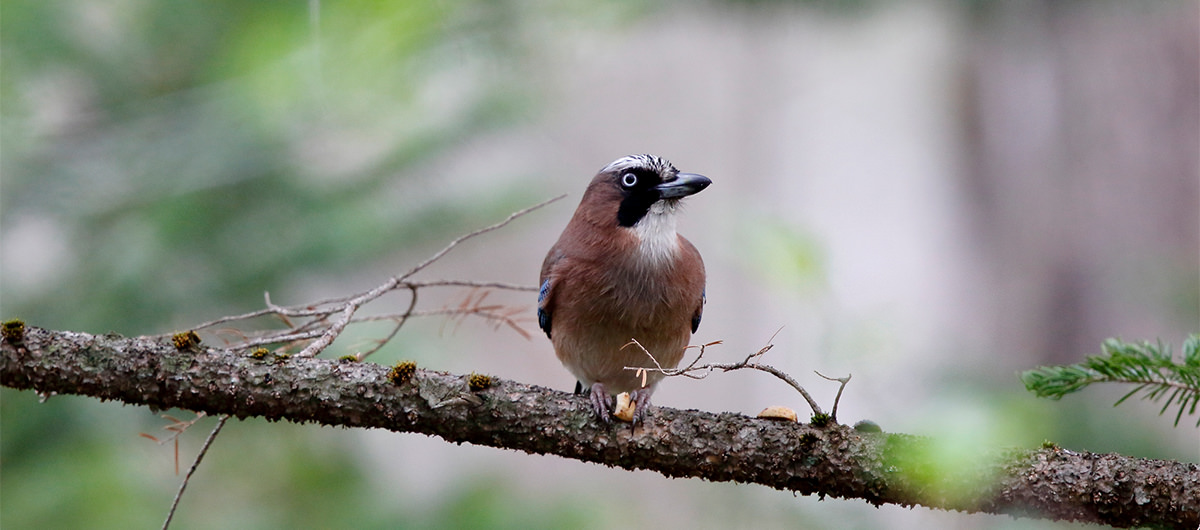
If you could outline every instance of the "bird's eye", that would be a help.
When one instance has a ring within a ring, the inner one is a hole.
[[[632,173],[625,173],[622,177],[621,183],[624,187],[629,188],[633,187],[637,184],[638,180],[636,175]]]

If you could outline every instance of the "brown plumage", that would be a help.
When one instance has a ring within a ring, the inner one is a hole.
[[[705,271],[700,254],[688,240],[675,232],[674,215],[679,198],[701,191],[711,181],[699,175],[681,174],[665,160],[644,155],[622,158],[605,167],[590,183],[576,212],[544,260],[540,275],[539,322],[551,339],[558,358],[589,392],[600,418],[609,421],[610,395],[630,391],[635,403],[635,421],[642,419],[662,373],[646,372],[644,377],[628,367],[676,368],[700,319],[704,302]],[[631,343],[635,338],[646,351]]]

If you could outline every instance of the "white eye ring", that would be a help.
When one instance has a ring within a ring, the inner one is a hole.
[[[638,180],[636,175],[632,173],[625,173],[622,177],[622,185],[627,188],[632,187],[636,185]]]

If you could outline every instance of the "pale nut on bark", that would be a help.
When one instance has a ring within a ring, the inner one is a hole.
[[[635,404],[631,398],[630,394],[626,392],[622,392],[616,396],[616,404],[612,413],[613,417],[625,422],[632,422],[634,417],[635,408]]]
[[[794,410],[783,406],[771,406],[766,408],[757,415],[758,418],[776,420],[781,420],[794,422],[798,421],[798,416]]]

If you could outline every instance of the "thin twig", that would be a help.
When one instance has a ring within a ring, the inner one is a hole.
[[[536,286],[515,284],[504,282],[484,282],[465,280],[433,280],[431,281],[408,281],[404,282],[404,286],[419,287],[452,286],[485,288],[505,290],[535,292],[540,288]]]
[[[167,530],[172,520],[179,503],[191,477],[197,469],[201,461],[226,422],[230,416],[228,415],[222,415],[219,419],[216,425],[205,441],[203,445],[183,480],[178,490],[162,527],[163,530]]]
[[[635,339],[626,345],[635,344],[645,352],[655,364],[656,368],[634,367],[624,367],[628,370],[649,371],[656,371],[668,376],[683,376],[695,379],[703,379],[716,370],[725,372],[742,369],[752,369],[769,373],[782,380],[799,392],[809,404],[815,415],[823,414],[822,410],[815,400],[796,380],[786,373],[772,366],[751,361],[763,355],[773,347],[772,341],[782,328],[770,337],[766,345],[737,363],[713,363],[701,365],[697,364],[704,354],[706,346],[719,344],[720,341],[699,346],[700,352],[696,359],[683,369],[664,369],[651,354]],[[839,388],[839,399],[841,391]]]
[[[229,349],[239,350],[243,350],[254,347],[282,343],[292,342],[317,338],[325,333],[326,329],[315,329],[300,333],[271,334],[232,345]]]
[[[161,417],[171,421],[171,424],[163,427],[163,429],[172,432],[165,440],[146,433],[140,433],[140,436],[151,440],[161,445],[168,442],[173,442],[175,472],[177,476],[179,472],[179,437],[190,428],[194,424],[207,416],[204,411],[200,411],[192,420],[184,421],[164,413]]]
[[[350,322],[355,312],[363,305],[398,287],[409,277],[420,271],[442,257],[459,244],[479,235],[504,227],[516,218],[563,198],[564,194],[508,215],[506,219],[494,224],[474,231],[457,238],[442,249],[402,275],[390,278],[384,283],[345,302],[342,307],[338,318],[330,324],[323,334],[298,353],[296,357],[312,357],[330,345],[341,333]]]
[[[401,313],[390,313],[353,317],[349,324],[357,324],[369,322],[392,321],[397,323],[385,338],[376,341],[381,347],[392,339],[407,319],[415,317],[448,316],[458,316],[473,315],[496,322],[497,326],[505,324],[524,337],[529,338],[528,332],[520,326],[520,319],[513,318],[513,313],[521,308],[510,308],[506,311],[499,311],[505,307],[504,305],[473,306],[462,308],[447,308],[427,310],[416,310],[411,308]],[[308,340],[319,337],[326,331],[323,325],[327,319],[316,319],[295,328],[273,331],[251,337],[238,330],[229,330],[240,335],[243,340],[226,346],[231,349],[242,350],[259,346]],[[402,287],[407,287],[415,292],[419,286],[405,282]],[[375,352],[377,348],[359,355],[364,357]]]
[[[786,382],[800,393],[809,404],[815,415],[823,414],[822,410],[812,396],[796,381],[788,374],[780,370],[768,365],[753,363],[738,363],[730,365],[715,365],[719,370],[728,371],[746,368],[758,370],[769,373]]]
[[[515,212],[499,222],[471,232],[454,239],[442,249],[401,275],[391,277],[385,282],[371,289],[350,295],[326,299],[307,304],[287,306],[276,305],[271,301],[269,292],[264,293],[265,308],[237,315],[223,317],[199,324],[191,329],[204,329],[235,321],[241,321],[271,315],[279,317],[288,328],[284,330],[271,331],[229,346],[233,349],[243,349],[273,344],[309,341],[296,357],[311,357],[327,348],[344,330],[349,324],[370,320],[396,320],[395,324],[387,336],[379,340],[376,346],[360,355],[364,357],[377,351],[394,337],[409,318],[420,313],[415,310],[417,289],[424,287],[455,286],[533,292],[538,287],[504,282],[484,282],[465,280],[438,280],[410,281],[410,277],[426,268],[465,241],[503,227],[519,217],[566,197],[561,195]],[[356,318],[355,314],[364,305],[400,287],[410,289],[413,294],[408,311],[398,316]],[[502,306],[481,306],[477,300],[473,307],[462,308],[454,314],[477,314],[509,326],[525,337],[529,335],[508,315],[496,310]],[[297,326],[292,319],[307,319]]]
[[[276,309],[272,307],[262,309],[237,315],[226,316],[205,322],[194,326],[189,329],[196,330],[200,330],[226,323],[228,322],[246,320],[272,314],[277,313]]]
[[[322,306],[342,303],[353,297],[341,297],[322,300],[300,306],[282,306],[271,303],[269,293],[264,293],[265,303],[265,308],[241,314],[226,316],[198,324],[189,329],[196,330],[205,329],[229,322],[248,320],[264,316],[273,315],[296,317],[308,317],[332,314],[337,309],[317,309]]]
[[[413,286],[409,286],[411,293],[410,304],[404,313],[397,319],[395,324],[387,336],[378,340],[375,346],[357,356],[360,361],[381,349],[385,345],[392,340],[401,328],[413,314],[414,309],[418,299],[418,289]]]
[[[418,310],[402,313],[389,313],[356,317],[352,319],[352,323],[359,323],[389,321],[396,321],[402,319],[406,316],[415,317],[452,316],[477,315],[487,319],[503,319],[505,314],[488,309],[497,309],[504,306],[490,306],[486,308],[447,308],[424,310]]]
[[[836,423],[838,406],[844,389],[851,378],[853,374],[849,374],[842,378],[835,378],[824,375],[817,371],[813,371],[819,376],[827,380],[841,382],[837,393],[835,399],[830,416],[831,421]]]
[[[323,308],[321,307],[336,304],[342,304],[366,292],[361,292],[354,295],[325,299],[303,305],[291,306],[282,306],[274,304],[270,301],[269,293],[264,293],[267,308],[241,314],[226,316],[198,324],[189,328],[195,330],[205,329],[229,322],[246,320],[271,315],[294,317],[307,317],[326,316],[337,312],[341,307]],[[515,291],[534,292],[538,290],[538,286],[516,284],[507,282],[486,282],[467,280],[429,280],[425,281],[403,281],[397,287],[415,288],[430,287],[473,287]]]
[[[300,357],[312,357],[326,348],[337,338],[349,323],[354,314],[362,305],[371,301],[396,288],[400,282],[400,277],[392,277],[387,282],[348,301],[340,309],[340,317],[334,321],[312,342],[295,356]]]
[[[488,232],[490,232],[505,226],[515,219],[528,213],[562,199],[567,195],[563,194],[510,214],[507,218],[497,223],[474,231],[459,237],[452,241],[445,247],[413,268],[399,278],[405,279],[417,273],[439,259],[459,244],[465,241]]]

